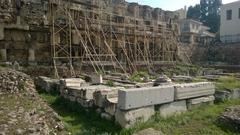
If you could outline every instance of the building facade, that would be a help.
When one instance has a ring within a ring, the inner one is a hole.
[[[194,44],[207,45],[211,43],[214,39],[215,38],[215,34],[211,33],[208,31],[210,28],[206,26],[204,26],[201,22],[190,19],[184,19],[180,21],[180,33],[181,31],[180,37],[180,41],[184,43]]]
[[[223,5],[221,8],[221,19],[220,34],[220,38],[223,43],[235,43],[240,42],[240,1],[237,1],[235,2]]]

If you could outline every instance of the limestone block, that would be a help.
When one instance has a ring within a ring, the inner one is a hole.
[[[223,90],[224,91],[216,91],[215,95],[214,95],[217,101],[223,101],[231,99],[231,92]]]
[[[131,126],[137,122],[142,121],[140,122],[145,122],[151,118],[155,113],[154,108],[154,106],[149,106],[147,107],[136,109],[126,111],[118,109],[116,110],[115,119],[118,124],[120,124],[121,127],[127,128]]]
[[[61,79],[60,82],[61,86],[65,88],[68,87],[79,87],[86,83],[83,79],[79,78],[69,78],[65,79]]]
[[[164,117],[164,118],[175,115],[188,111],[187,110],[186,100],[181,100],[183,101],[178,101],[166,104],[160,106],[159,110],[160,116]]]
[[[171,102],[174,100],[174,87],[169,85],[170,86],[163,86],[144,88],[140,88],[123,90],[119,90],[118,95],[118,105],[119,109],[126,110],[137,108],[146,107],[144,106],[156,105]]]
[[[92,101],[94,100],[87,100],[79,98],[76,98],[76,100],[81,106],[85,108],[89,108],[93,107],[94,102]]]
[[[175,100],[187,99],[192,98],[199,97],[203,96],[212,95],[215,93],[215,85],[213,83],[209,82],[202,82],[198,83],[193,83],[181,84],[175,85]]]
[[[54,91],[58,89],[59,87],[59,80],[57,79],[52,79],[47,77],[41,76],[39,76],[35,81],[35,83],[36,87],[42,90],[45,90],[47,92]]]
[[[187,108],[190,109],[200,106],[204,104],[210,103],[210,104],[214,102],[215,98],[212,94],[211,96],[209,96],[197,98],[187,100]]]
[[[114,116],[116,111],[118,98],[117,97],[115,98],[107,98],[107,99],[104,105],[104,111],[113,116]]]
[[[232,95],[232,99],[239,99],[240,97],[240,89],[234,89],[231,91]]]
[[[1,23],[0,28],[0,40],[4,40],[4,27]]]
[[[32,62],[35,61],[35,50],[33,49],[29,49],[28,52],[28,61]]]
[[[116,98],[118,97],[118,89],[124,89],[120,87],[116,87],[114,88],[105,89],[98,91],[97,90],[94,94],[94,101],[95,105],[101,108],[104,108],[104,105],[107,101],[107,99]]]
[[[7,50],[5,49],[1,49],[0,52],[1,54],[0,55],[2,56],[0,57],[2,61],[7,61]]]
[[[91,75],[91,83],[94,84],[102,84],[103,82],[103,78],[101,74],[95,74]]]
[[[75,87],[67,87],[67,89],[71,95],[73,95],[77,97],[79,97],[83,99],[91,100],[95,99],[93,97],[93,94],[97,91],[106,90],[104,89],[109,89],[109,87],[108,86],[100,85],[91,85],[91,86]]]
[[[108,121],[112,120],[113,117],[107,113],[101,113],[101,118],[103,119],[110,120]]]
[[[193,99],[189,99],[188,102],[189,103],[194,105],[195,104],[199,104],[205,102],[214,101],[215,99],[215,97],[213,96],[209,96],[205,97],[202,97]]]

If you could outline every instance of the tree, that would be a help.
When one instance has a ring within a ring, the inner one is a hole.
[[[210,32],[214,32],[214,33],[218,32],[220,25],[220,7],[222,4],[222,0],[200,0],[200,5],[198,4],[193,7],[189,7],[187,14],[187,18],[192,19],[200,20],[203,24],[209,27],[210,27]]]
[[[195,7],[191,6],[188,8],[187,17],[188,19],[199,20],[200,20],[201,13],[200,12],[200,6],[198,3],[197,5],[193,6]]]

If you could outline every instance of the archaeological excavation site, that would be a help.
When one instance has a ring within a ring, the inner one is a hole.
[[[183,5],[176,9],[169,8],[179,4],[174,0],[169,0],[168,7],[161,7],[163,4],[162,0],[151,5],[138,0],[0,0],[0,135],[180,135],[184,134],[189,135],[234,135],[240,134],[240,21],[240,2],[236,1],[231,3],[219,0],[199,0],[198,3],[186,4],[181,0]]]

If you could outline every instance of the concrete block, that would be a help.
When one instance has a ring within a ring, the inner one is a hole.
[[[170,102],[174,101],[174,87],[172,86],[158,86],[160,87],[141,88],[131,89],[123,90],[119,90],[118,95],[118,105],[119,109],[126,110],[144,107],[147,106],[156,105]]]
[[[187,108],[190,109],[198,107],[204,104],[213,104],[213,103],[215,99],[216,98],[212,95],[213,96],[209,96],[197,98],[187,100]]]
[[[126,128],[127,128],[133,125],[137,122],[145,122],[151,118],[155,113],[154,106],[150,106],[142,108],[139,109],[135,109],[126,111],[118,109],[116,110],[115,119],[116,121],[121,127]]]
[[[192,98],[199,97],[203,96],[212,95],[215,93],[215,85],[213,83],[209,82],[201,82],[199,83],[195,83],[179,84],[174,86],[175,92],[175,100],[179,100]]]
[[[181,100],[183,101],[178,101],[166,104],[160,105],[159,110],[158,108],[160,115],[161,116],[165,118],[170,116],[174,116],[175,115],[180,114],[187,111],[187,109],[186,100]]]

